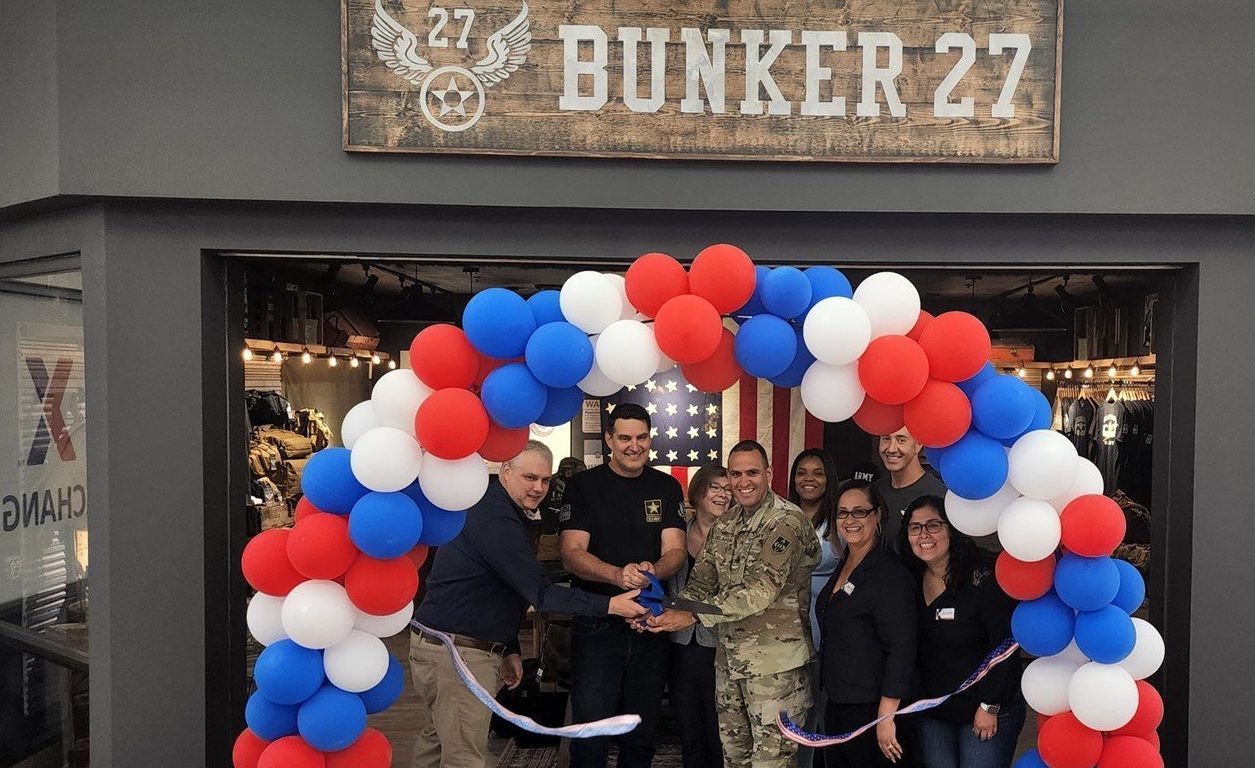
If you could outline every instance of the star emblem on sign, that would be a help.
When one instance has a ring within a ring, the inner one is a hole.
[[[468,99],[477,92],[470,90],[462,90],[458,85],[456,74],[450,72],[447,84],[440,90],[432,90],[431,93],[440,101],[439,116],[443,117],[451,112],[467,118],[465,106]]]

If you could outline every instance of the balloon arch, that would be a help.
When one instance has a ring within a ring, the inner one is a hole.
[[[527,300],[502,287],[483,290],[467,303],[461,329],[447,323],[426,328],[411,342],[411,368],[387,372],[342,422],[343,448],[326,448],[308,461],[294,528],[268,530],[250,540],[241,559],[246,580],[258,592],[247,608],[248,629],[265,648],[256,662],[254,692],[233,754],[236,768],[298,766],[371,768],[391,765],[391,746],[366,718],[392,705],[401,692],[405,671],[380,640],[408,627],[426,548],[451,541],[489,484],[488,461],[505,461],[523,448],[531,424],[560,425],[579,415],[584,396],[607,396],[678,364],[688,382],[706,392],[722,392],[746,372],[782,387],[799,387],[804,406],[821,421],[852,419],[871,435],[909,427],[948,486],[947,511],[954,527],[974,537],[997,533],[1005,550],[996,561],[996,580],[1019,603],[1011,621],[1014,638],[1035,659],[1023,673],[1023,696],[1041,716],[1037,750],[1016,764],[1070,767],[1161,764],[1156,733],[1164,708],[1158,692],[1144,681],[1163,662],[1164,642],[1150,623],[1129,616],[1142,602],[1146,588],[1136,568],[1111,556],[1125,533],[1124,515],[1103,491],[1102,475],[1051,424],[1048,400],[1017,377],[994,372],[989,333],[977,318],[961,311],[930,316],[909,279],[892,272],[875,273],[855,287],[833,267],[758,267],[736,246],[720,244],[701,250],[688,268],[664,253],[644,254],[621,277],[585,270]]]

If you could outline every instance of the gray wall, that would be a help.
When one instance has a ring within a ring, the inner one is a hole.
[[[56,44],[56,6],[51,3],[6,2],[0,3],[0,209],[13,204],[52,196],[58,192],[58,146]]]
[[[1245,0],[1198,0],[1188,3],[1149,3],[1139,0],[1069,3],[1066,8],[1062,84],[1062,162],[1054,168],[796,165],[352,155],[341,152],[339,3],[220,3],[60,0],[57,49],[61,109],[59,190],[64,194],[526,206],[567,206],[702,209],[876,211],[1255,213],[1255,154],[1250,151],[1250,126],[1255,124],[1255,69],[1251,64],[1249,38],[1255,27],[1255,6]],[[32,185],[24,197],[46,195],[46,185]]]

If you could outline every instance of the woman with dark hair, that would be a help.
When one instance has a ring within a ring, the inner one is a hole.
[[[683,768],[722,768],[723,758],[715,706],[715,649],[718,637],[716,629],[704,626],[699,622],[690,627],[670,633],[672,643],[670,684],[671,701],[680,726]],[[701,467],[689,482],[687,500],[693,511],[687,526],[687,563],[668,581],[667,592],[677,597],[687,584],[689,574],[700,554],[710,531],[731,502],[732,490],[724,467],[713,463]]]
[[[815,609],[816,601],[825,584],[835,571],[839,560],[837,553],[838,539],[832,524],[831,515],[836,506],[837,472],[834,460],[824,450],[809,448],[799,453],[792,462],[788,499],[800,507],[812,522],[821,545],[821,560],[812,573],[809,612],[813,642],[818,646],[820,635]],[[807,730],[823,732],[825,720],[818,658],[809,665],[812,688],[813,706],[806,722]],[[809,768],[816,763],[814,750],[803,746],[798,752],[798,768]]]
[[[1009,636],[1014,601],[1002,592],[995,580],[992,557],[979,550],[971,538],[950,526],[942,497],[927,495],[914,500],[906,509],[899,535],[900,552],[920,586],[917,608],[919,640],[918,662],[923,696],[934,697],[950,693],[975,671],[987,654]],[[1007,768],[1012,762],[1019,733],[1025,721],[1026,707],[1019,690],[1022,667],[1018,655],[996,666],[980,683],[915,718],[919,755],[924,768]]]
[[[827,703],[825,728],[830,733],[846,733],[893,711],[913,692],[916,660],[916,586],[910,572],[886,544],[881,528],[886,511],[882,497],[868,481],[854,478],[841,484],[831,522],[846,544],[843,561],[821,592],[816,606],[821,630],[821,676]],[[854,740],[828,748],[823,757],[827,768],[858,768],[891,765],[908,758],[895,718],[890,717]]]

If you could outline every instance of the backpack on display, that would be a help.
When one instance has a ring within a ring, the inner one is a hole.
[[[285,427],[290,423],[292,410],[289,401],[277,392],[265,390],[246,390],[246,397],[247,413],[250,425],[256,428],[266,425]]]
[[[268,478],[272,480],[277,476],[281,468],[283,457],[278,447],[255,436],[250,442],[249,446],[248,461],[251,475],[256,478]]]
[[[266,427],[258,430],[258,435],[261,440],[275,446],[282,453],[282,458],[290,460],[308,458],[315,450],[313,440],[297,432],[291,430],[272,427]]]
[[[285,497],[294,502],[302,495],[301,488],[301,477],[304,469],[309,460],[308,458],[286,460],[282,462],[282,479],[280,487]]]
[[[311,440],[315,451],[321,450],[329,446],[334,435],[327,422],[324,414],[316,409],[308,408],[297,411],[296,418],[296,431],[303,435]]]

